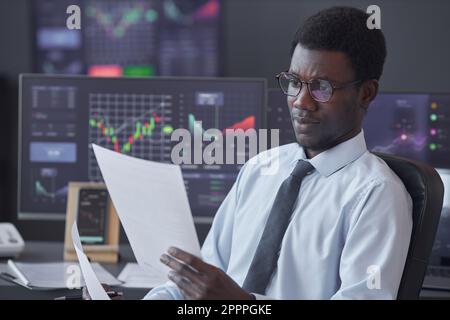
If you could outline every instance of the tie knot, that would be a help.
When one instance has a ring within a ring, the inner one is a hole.
[[[292,172],[291,175],[300,180],[304,178],[306,175],[314,170],[314,167],[308,162],[303,160],[299,160],[296,166]]]

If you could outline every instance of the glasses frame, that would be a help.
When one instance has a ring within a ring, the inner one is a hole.
[[[354,85],[361,82],[361,80],[357,80],[347,83],[345,83],[339,86],[335,86],[331,81],[324,79],[313,79],[308,81],[304,81],[300,79],[295,75],[291,73],[284,71],[276,75],[277,81],[278,79],[278,84],[280,88],[284,94],[291,97],[298,97],[302,90],[304,85],[306,84],[309,93],[312,99],[318,102],[326,103],[326,102],[330,101],[333,95],[335,90],[343,89]],[[310,85],[313,81],[317,81],[317,80],[329,82],[331,89],[331,93],[329,98],[325,101],[319,100],[314,97],[311,91]],[[280,77],[284,75],[288,75],[292,77],[297,79],[301,85],[296,95],[289,94],[285,92],[281,84],[281,82]]]

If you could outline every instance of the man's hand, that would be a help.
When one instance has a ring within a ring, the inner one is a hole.
[[[199,258],[180,249],[172,247],[168,251],[169,254],[162,254],[160,260],[174,271],[169,271],[169,279],[177,285],[186,299],[199,300],[227,299],[234,300],[250,300],[254,297],[244,290],[227,275],[222,270],[204,262]]]

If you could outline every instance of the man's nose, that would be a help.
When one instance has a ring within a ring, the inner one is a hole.
[[[313,111],[317,110],[317,105],[316,101],[312,98],[310,93],[306,84],[304,84],[298,96],[293,99],[295,99],[293,104],[293,108],[294,107],[301,109],[305,109],[309,111]]]

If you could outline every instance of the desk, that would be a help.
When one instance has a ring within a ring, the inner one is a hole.
[[[62,261],[63,257],[63,243],[53,242],[27,242],[25,249],[18,261],[27,262],[49,262]],[[71,293],[74,293],[74,290],[66,290],[66,289],[46,291],[33,291],[13,284],[0,279],[0,300],[17,299],[36,299],[40,300],[51,299]],[[130,246],[120,245],[120,260],[118,264],[101,264],[113,275],[117,277],[127,262],[135,262]],[[124,293],[124,299],[141,299],[150,289],[135,288],[114,288]],[[450,291],[422,290],[421,295],[421,299],[450,299]],[[0,260],[0,270],[6,267],[6,261]]]
[[[63,260],[63,243],[55,242],[26,242],[25,249],[17,261],[26,262],[54,262]],[[15,299],[33,300],[36,299],[41,300],[50,299],[69,294],[80,292],[80,290],[70,290],[66,289],[46,291],[29,290],[24,288],[0,279],[0,300]],[[102,264],[111,274],[117,277],[127,262],[135,262],[130,246],[120,245],[120,261],[116,264]],[[120,287],[115,289],[124,293],[124,299],[141,299],[150,290],[143,288],[124,288]],[[0,260],[0,270],[3,271],[6,267],[6,260]]]

